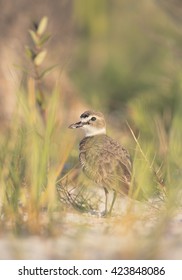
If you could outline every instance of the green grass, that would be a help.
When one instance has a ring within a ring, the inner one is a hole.
[[[121,25],[120,17],[117,13],[117,5],[112,7],[110,15],[107,19],[108,11],[102,8],[103,1],[99,4],[97,16],[89,10],[88,17],[80,18],[81,31],[87,36],[81,38],[78,54],[78,61],[74,64],[77,69],[72,76],[73,80],[84,94],[84,99],[88,100],[89,106],[105,112],[108,123],[109,135],[128,148],[133,158],[133,175],[137,184],[136,192],[143,191],[148,201],[137,202],[133,199],[125,199],[118,197],[112,216],[105,218],[93,217],[86,212],[94,209],[98,210],[103,206],[104,196],[93,184],[81,176],[77,179],[69,179],[69,175],[73,174],[72,168],[78,159],[78,143],[80,138],[67,129],[67,118],[69,111],[76,108],[65,108],[64,99],[62,93],[58,87],[50,93],[39,98],[42,80],[38,72],[35,80],[27,77],[27,87],[22,88],[16,93],[17,101],[11,121],[7,127],[2,127],[0,131],[0,235],[7,238],[16,237],[16,242],[23,237],[29,237],[38,236],[40,245],[44,237],[65,243],[65,246],[51,248],[58,258],[81,258],[100,258],[99,251],[104,258],[165,258],[165,249],[167,258],[172,257],[172,251],[181,246],[181,237],[170,232],[181,227],[181,221],[174,222],[176,215],[181,214],[182,200],[182,147],[181,143],[182,135],[182,114],[181,83],[180,66],[171,58],[169,49],[163,53],[163,46],[158,45],[155,53],[149,39],[143,45],[143,33],[139,32],[140,28],[140,21],[134,17],[137,24],[134,28],[137,32],[126,33],[127,28],[122,25],[122,34],[119,38],[117,27]],[[164,15],[159,27],[160,12],[158,11],[156,22],[151,15],[148,22],[150,31],[158,29],[166,30],[164,24],[167,20]],[[131,27],[133,23],[133,15],[127,20],[130,9],[128,5],[121,1],[115,1],[118,6],[122,2],[125,8],[122,12],[124,16],[126,26]],[[178,31],[168,22],[169,32],[165,33],[167,41],[171,33],[178,38]],[[142,6],[136,4],[139,14],[144,15],[148,4],[144,0]],[[138,53],[134,48],[133,40],[137,42]],[[70,244],[79,251],[71,252]],[[22,258],[26,255],[24,250],[21,256],[16,257]],[[110,19],[110,30],[108,30],[108,18]],[[54,254],[49,253],[48,258],[53,258]],[[152,7],[152,11],[156,11],[156,7]],[[55,186],[59,186],[59,194]],[[97,1],[92,1],[97,5]],[[120,245],[114,247],[116,243]]]
[[[55,90],[50,97],[46,112],[46,123],[43,122],[35,101],[34,81],[30,78],[28,94],[22,91],[17,93],[17,104],[12,122],[6,131],[1,132],[0,144],[1,154],[0,160],[1,166],[0,174],[1,190],[1,217],[1,231],[5,230],[8,223],[11,229],[16,232],[18,228],[26,226],[30,232],[39,231],[39,215],[42,209],[46,209],[51,222],[51,215],[63,202],[58,202],[56,186],[66,163],[70,163],[70,153],[77,147],[74,139],[62,122],[58,119],[63,117],[59,111],[59,92]],[[128,130],[127,137],[133,140],[133,144],[134,175],[137,182],[137,186],[143,190],[148,198],[154,197],[159,198],[162,194],[164,204],[169,212],[180,206],[181,193],[180,195],[181,185],[181,149],[180,140],[182,135],[180,119],[180,110],[174,117],[168,141],[165,145],[167,146],[167,150],[164,161],[160,154],[160,146],[156,149],[156,138],[160,140],[162,131],[158,127],[154,132],[154,138],[149,142],[140,135],[137,139],[132,130],[130,136]],[[86,202],[90,201],[89,192],[89,188],[86,184],[83,191],[78,191],[76,201],[80,201],[81,197]],[[82,188],[83,180],[77,182],[75,188]],[[24,221],[24,215],[27,215],[26,224]],[[93,200],[93,204],[97,202]],[[85,198],[83,194],[85,191]]]
[[[83,249],[97,233],[97,240],[105,238],[105,232],[111,232],[119,243],[126,239],[130,244],[127,249],[122,247],[120,253],[114,254],[115,258],[157,258],[161,256],[160,245],[176,213],[180,213],[181,205],[181,149],[180,140],[182,135],[181,126],[181,114],[180,110],[175,113],[169,135],[165,143],[165,157],[158,141],[163,138],[163,124],[150,126],[153,130],[153,138],[149,139],[141,134],[136,137],[130,126],[124,131],[110,129],[110,135],[122,143],[122,138],[132,154],[134,165],[134,174],[138,188],[143,190],[149,202],[143,201],[139,203],[130,198],[124,207],[123,199],[119,196],[111,218],[105,218],[93,217],[86,212],[94,209],[99,210],[104,201],[104,194],[82,178],[75,181],[66,181],[58,195],[56,188],[64,174],[71,169],[78,156],[77,145],[79,138],[75,141],[75,136],[69,131],[65,125],[63,116],[59,109],[61,98],[58,90],[53,91],[48,101],[46,111],[46,122],[44,122],[35,101],[35,88],[34,81],[30,78],[28,91],[20,90],[17,94],[17,103],[12,121],[6,130],[1,131],[0,142],[0,196],[1,200],[0,217],[0,235],[5,236],[16,236],[18,245],[19,238],[24,237],[39,236],[41,245],[41,238],[45,237],[53,239],[58,238],[65,241],[64,254],[67,259],[66,247],[70,244],[75,247],[74,238],[80,245],[80,252],[78,256],[70,254],[70,258],[84,258]],[[112,242],[105,241],[108,245],[104,245],[105,258],[109,258],[109,252],[112,252]],[[101,242],[95,249],[95,258],[102,246]],[[138,245],[134,244],[137,229]],[[16,258],[22,258],[26,254],[24,250],[21,255]],[[149,223],[149,229],[145,228]],[[82,241],[83,235],[86,241]],[[59,259],[61,253],[57,253]]]
[[[57,206],[56,179],[61,172],[68,157],[73,144],[73,139],[67,139],[65,128],[58,119],[58,105],[60,101],[57,90],[53,92],[46,110],[46,124],[42,119],[35,101],[35,94],[34,81],[30,78],[29,85],[29,90],[26,94],[23,90],[17,93],[17,104],[12,122],[6,131],[2,131],[0,139],[1,143],[0,147],[1,151],[1,156],[0,160],[1,166],[0,174],[1,190],[1,216],[3,215],[1,230],[6,229],[6,225],[9,224],[11,230],[16,232],[20,228],[26,226],[29,232],[40,231],[39,227],[40,219],[39,215],[43,208],[46,208],[50,217],[52,212]],[[28,215],[25,223],[24,216]]]

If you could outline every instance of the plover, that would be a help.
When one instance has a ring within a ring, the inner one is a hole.
[[[113,208],[115,201],[117,193],[128,195],[130,191],[131,180],[132,176],[132,164],[130,156],[127,150],[118,143],[117,141],[106,135],[106,124],[104,116],[101,112],[97,112],[88,110],[81,114],[79,122],[74,123],[69,126],[70,129],[81,128],[85,131],[85,137],[81,141],[79,145],[79,158],[83,172],[89,178],[93,181],[99,186],[103,188],[105,192],[105,208],[104,215],[110,214]],[[113,189],[113,199],[110,207],[108,210],[108,192]]]

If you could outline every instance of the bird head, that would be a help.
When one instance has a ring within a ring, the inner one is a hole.
[[[81,128],[84,130],[85,134],[86,137],[91,136],[102,134],[106,134],[106,125],[105,121],[104,116],[103,114],[99,112],[90,111],[86,111],[80,115],[80,121],[72,124],[68,127],[72,129],[77,128]]]

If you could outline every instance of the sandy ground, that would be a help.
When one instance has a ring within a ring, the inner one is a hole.
[[[154,210],[148,207],[141,207],[139,211],[134,209],[128,213],[119,214],[115,211],[112,217],[103,218],[79,213],[72,209],[67,210],[56,224],[57,232],[56,236],[52,237],[47,237],[38,235],[17,237],[10,235],[6,235],[1,234],[0,239],[0,259],[182,259],[182,211],[176,211],[170,219],[165,217],[160,211],[157,215]]]

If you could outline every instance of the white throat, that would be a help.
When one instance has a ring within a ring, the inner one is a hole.
[[[103,134],[106,134],[106,129],[105,127],[101,128],[89,127],[84,126],[83,128],[85,132],[85,136],[87,137],[92,136]]]

